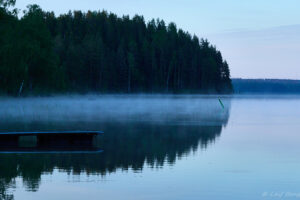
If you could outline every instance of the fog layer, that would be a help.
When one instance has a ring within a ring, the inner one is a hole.
[[[43,123],[60,122],[67,123],[88,122],[99,123],[110,122],[115,123],[119,122],[168,123],[172,124],[207,125],[221,125],[227,122],[228,118],[228,114],[230,107],[230,102],[229,98],[224,98],[220,101],[224,104],[224,109],[219,101],[218,97],[188,96],[156,96],[158,95],[136,96],[132,95],[130,96],[120,95],[118,96],[72,96],[41,98],[2,98],[0,106],[1,113],[0,114],[0,128],[4,128],[6,124],[23,123]]]

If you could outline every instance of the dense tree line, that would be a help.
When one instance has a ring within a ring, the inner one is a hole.
[[[56,17],[53,12],[44,12],[38,5],[30,5],[21,18],[17,17],[16,10],[11,9],[15,2],[14,0],[0,0],[0,89],[2,93],[14,95],[22,93],[76,92],[135,93],[139,92],[156,93],[193,93],[222,92],[227,93],[232,91],[229,68],[227,63],[223,59],[221,53],[207,41],[193,36],[176,27],[174,23],[167,25],[161,20],[153,20],[147,23],[142,16],[135,16],[131,18],[127,16],[119,17],[114,14],[105,12],[87,12],[75,11]]]

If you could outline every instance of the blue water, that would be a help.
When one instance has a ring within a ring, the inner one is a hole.
[[[167,200],[186,199],[238,200],[269,199],[300,199],[300,97],[290,96],[254,97],[246,96],[230,97],[226,96],[220,97],[225,107],[223,110],[216,96],[87,96],[70,97],[13,99],[6,98],[1,99],[1,120],[0,127],[2,131],[82,130],[103,130],[105,134],[97,139],[103,152],[92,154],[8,154],[0,154],[0,199],[94,199],[163,199]]]

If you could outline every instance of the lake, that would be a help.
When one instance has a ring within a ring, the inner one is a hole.
[[[187,199],[227,200],[280,199],[300,199],[300,96],[233,96],[161,95],[127,95],[103,96],[82,96],[27,98],[0,98],[0,131],[27,131],[102,130],[104,134],[96,138],[97,144],[102,151],[97,152],[67,153],[5,153],[0,151],[0,199],[42,199],[46,200],[55,199],[115,199],[126,200],[143,199],[147,200],[160,199],[166,200]],[[220,97],[223,107],[219,101]]]

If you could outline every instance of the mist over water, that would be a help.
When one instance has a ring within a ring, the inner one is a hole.
[[[70,122],[96,122],[100,123],[109,122],[115,123],[128,122],[141,122],[158,124],[163,123],[187,125],[222,125],[226,123],[225,119],[230,109],[230,102],[229,98],[222,99],[226,109],[223,109],[217,97],[185,96],[163,96],[155,95],[133,96],[120,95],[118,96],[84,96],[62,97],[40,98],[9,98],[1,99],[0,129],[4,130],[8,128],[4,124],[15,123],[21,123],[26,124],[35,123]],[[92,128],[87,126],[84,130],[89,130]],[[71,126],[66,129],[74,129],[74,126]]]

